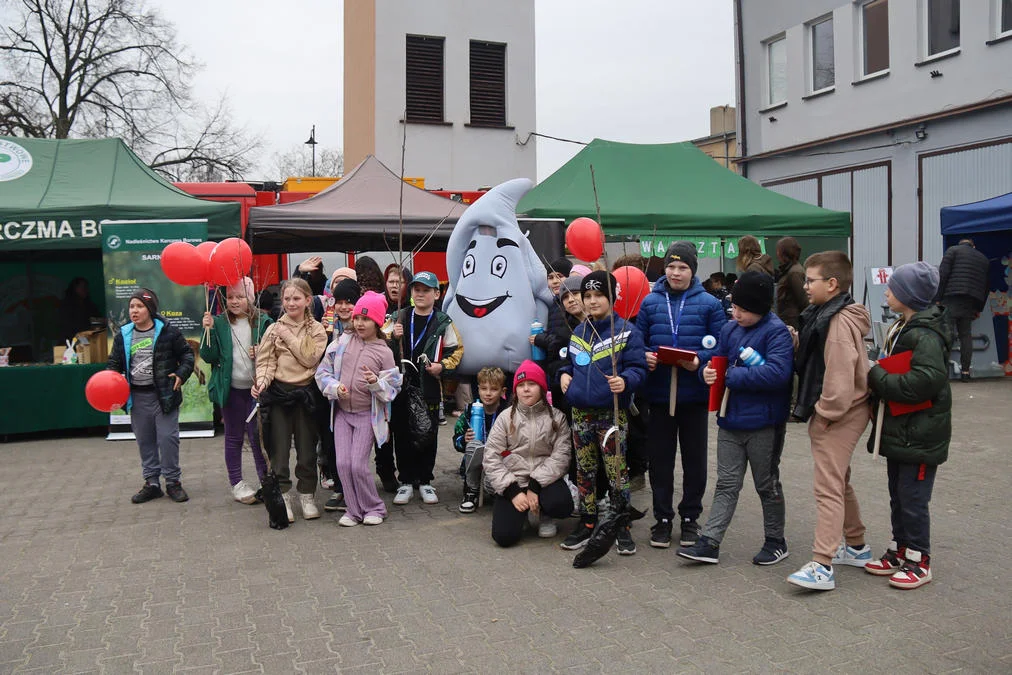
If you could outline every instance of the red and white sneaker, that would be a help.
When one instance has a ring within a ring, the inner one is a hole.
[[[932,579],[930,567],[930,556],[910,549],[906,549],[904,565],[890,577],[889,584],[894,587],[904,589],[913,589],[929,583]]]
[[[867,563],[864,568],[866,572],[879,576],[891,576],[903,566],[906,547],[898,547],[895,541],[891,541],[884,555],[879,560],[875,560]]]

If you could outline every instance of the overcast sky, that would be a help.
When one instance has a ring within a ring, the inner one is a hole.
[[[536,0],[537,95],[537,130],[541,133],[583,141],[596,137],[629,142],[671,142],[691,139],[709,134],[709,107],[734,103],[734,60],[732,0]],[[245,0],[149,0],[178,30],[179,39],[205,67],[195,82],[198,96],[211,102],[227,91],[235,118],[265,137],[263,170],[270,168],[270,154],[303,144],[315,123],[318,149],[340,147],[342,136],[343,3],[339,0],[297,0],[263,5]],[[579,150],[580,146],[539,138],[538,177],[544,179]],[[247,178],[279,178],[267,175]],[[452,186],[464,190],[475,186]]]

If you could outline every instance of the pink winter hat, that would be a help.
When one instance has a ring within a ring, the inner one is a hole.
[[[360,315],[372,320],[380,327],[385,323],[385,317],[388,305],[384,295],[371,291],[366,291],[355,304],[353,312],[353,318]]]
[[[543,393],[548,391],[547,380],[544,370],[533,361],[528,359],[523,361],[515,373],[513,383],[514,391],[520,382],[527,380],[531,380],[540,386]]]
[[[255,301],[256,297],[254,290],[254,283],[250,277],[243,277],[243,278],[231,286],[230,286],[228,290],[233,290],[247,298],[251,303]]]

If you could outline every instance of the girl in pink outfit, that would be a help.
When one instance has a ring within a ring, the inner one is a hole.
[[[395,398],[401,387],[401,375],[394,363],[392,352],[381,337],[380,326],[384,323],[387,306],[384,296],[368,290],[355,305],[352,318],[352,332],[343,334],[328,347],[315,376],[321,392],[332,401],[332,417],[338,473],[343,487],[347,510],[338,523],[343,526],[374,525],[382,523],[387,514],[385,505],[378,495],[370,465],[373,444],[382,445],[389,436],[390,402]]]

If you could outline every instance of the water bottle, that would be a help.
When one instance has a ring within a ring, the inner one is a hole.
[[[485,443],[485,428],[484,430],[485,415],[484,406],[479,400],[471,404],[470,421],[470,427],[474,434],[475,440],[481,443]]]
[[[542,361],[546,359],[546,354],[544,350],[536,345],[532,345],[532,360],[537,361]],[[544,333],[544,325],[539,321],[535,321],[531,323],[530,330],[530,335],[538,335]]]
[[[752,367],[764,365],[766,363],[763,356],[751,347],[741,347],[739,350],[739,357],[745,366]]]

